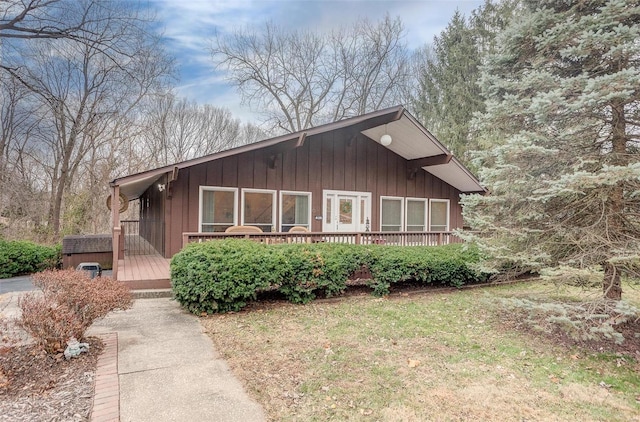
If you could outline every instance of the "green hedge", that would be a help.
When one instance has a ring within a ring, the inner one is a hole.
[[[51,246],[40,245],[27,241],[10,241],[0,240],[0,278],[5,278],[34,273],[48,269],[52,269],[59,268],[61,264],[61,245]]]
[[[344,291],[349,277],[364,266],[370,270],[372,277],[368,284],[376,295],[388,294],[392,283],[409,280],[415,280],[426,284],[435,283],[460,287],[464,284],[477,282],[486,279],[482,274],[478,274],[466,264],[478,261],[478,253],[474,248],[463,245],[449,245],[437,247],[404,247],[380,245],[316,244],[295,244],[267,245],[251,241],[230,239],[226,240],[191,244],[174,256],[171,262],[171,281],[176,299],[192,313],[238,311],[255,299],[259,290],[276,289],[294,303],[306,303],[312,300],[319,294],[326,296],[338,295]]]

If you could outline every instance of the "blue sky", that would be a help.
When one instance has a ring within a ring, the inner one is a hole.
[[[176,57],[180,76],[177,93],[195,101],[229,108],[234,116],[246,121],[255,121],[255,116],[248,107],[240,104],[239,94],[224,80],[224,74],[215,70],[208,49],[215,34],[224,34],[234,30],[254,26],[262,26],[267,20],[291,29],[304,28],[326,32],[337,26],[348,25],[363,16],[375,22],[388,13],[393,18],[399,16],[404,24],[407,32],[407,43],[410,48],[417,48],[433,40],[433,36],[439,34],[446,26],[457,8],[467,17],[472,10],[482,4],[482,0],[267,0],[150,0],[162,27],[168,52]]]

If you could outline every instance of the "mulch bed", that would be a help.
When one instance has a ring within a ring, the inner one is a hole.
[[[0,348],[0,420],[23,421],[87,421],[90,415],[94,390],[94,378],[97,359],[103,349],[103,344],[100,339],[92,337],[88,340],[91,350],[67,361],[62,354],[50,356],[31,345],[19,345],[12,348]]]

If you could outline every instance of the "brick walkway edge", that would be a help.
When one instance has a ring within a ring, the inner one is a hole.
[[[95,380],[95,386],[93,404],[90,421],[94,422],[119,422],[120,418],[119,413],[119,389],[118,366],[118,342],[117,333],[107,333],[100,336],[104,343],[104,348],[102,353],[98,359]]]

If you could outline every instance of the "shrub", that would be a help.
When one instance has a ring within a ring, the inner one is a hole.
[[[478,261],[476,250],[459,244],[440,247],[407,247],[372,245],[327,244],[293,244],[267,245],[245,240],[229,239],[189,245],[173,257],[171,264],[171,280],[176,299],[192,313],[203,313],[239,311],[251,300],[255,300],[258,291],[269,289],[277,290],[293,303],[306,303],[314,299],[319,293],[328,296],[340,294],[347,288],[347,279],[364,266],[372,272],[372,279],[369,284],[377,295],[387,294],[392,283],[407,280],[414,280],[425,283],[437,283],[457,286],[482,280],[485,276],[477,274],[467,263]]]
[[[51,246],[40,245],[26,241],[10,241],[0,240],[0,278],[5,278],[34,273],[48,269],[52,269],[60,267],[61,259],[61,245]]]
[[[324,296],[329,297],[340,294],[347,288],[347,281],[350,276],[363,266],[368,264],[370,253],[368,249],[345,244],[294,244],[290,245],[273,245],[273,249],[283,251],[287,265],[286,271],[282,271],[281,282],[277,289],[290,301],[294,303],[307,303],[315,298],[317,293],[321,292]]]
[[[255,299],[257,290],[266,288],[279,282],[279,276],[285,266],[284,255],[274,253],[264,245],[254,242],[230,239],[217,242],[209,242],[198,244],[190,244],[172,258],[171,265],[171,279],[175,298],[192,313],[237,311],[245,306],[249,300]]]
[[[65,347],[67,340],[71,337],[82,339],[86,330],[97,320],[104,317],[110,312],[117,309],[126,309],[131,306],[132,300],[130,291],[124,284],[107,277],[99,277],[91,280],[85,272],[72,270],[56,271],[49,270],[33,275],[34,284],[40,288],[41,292],[28,293],[22,296],[18,304],[23,313],[20,322],[21,326],[34,337],[37,343],[48,353],[56,353]]]

